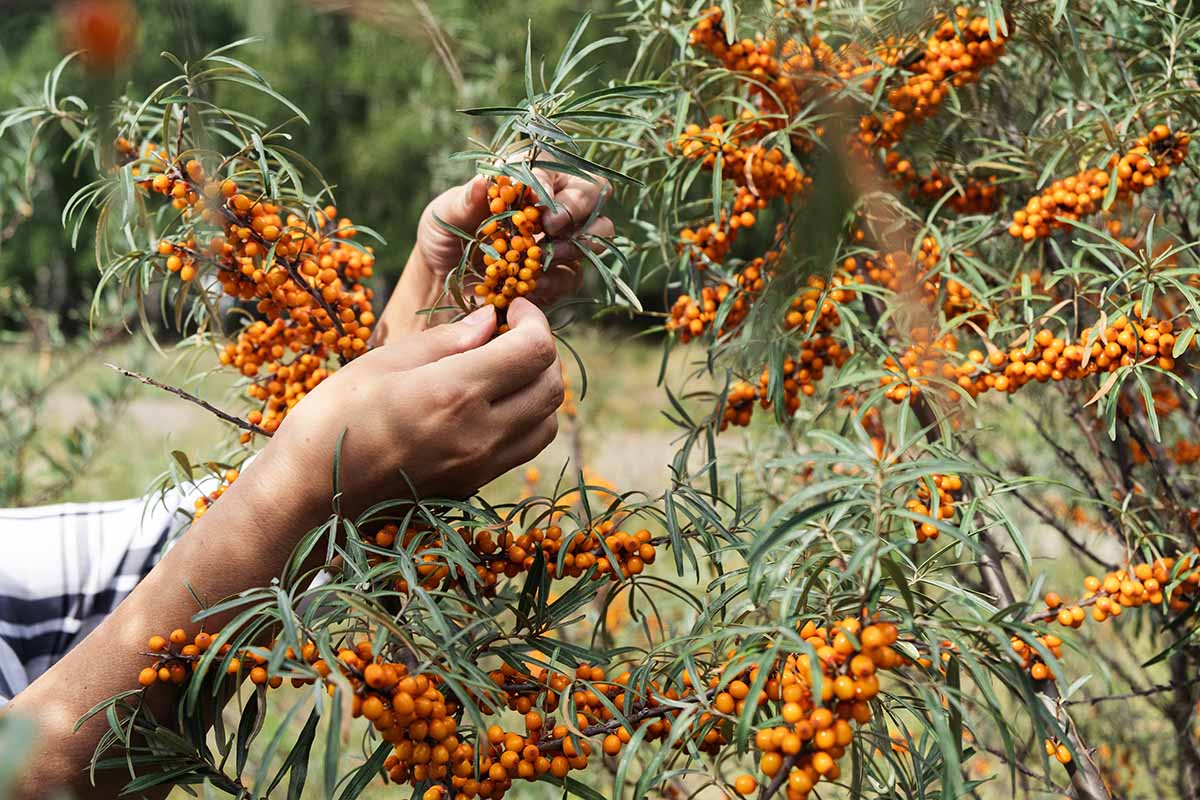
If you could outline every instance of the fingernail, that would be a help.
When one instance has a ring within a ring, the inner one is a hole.
[[[494,321],[495,312],[494,307],[489,304],[476,309],[462,320],[463,323],[474,327],[482,327],[490,325]]]

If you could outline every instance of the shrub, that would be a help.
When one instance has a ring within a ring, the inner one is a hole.
[[[325,748],[325,793],[352,797],[381,775],[426,797],[497,797],[524,780],[546,782],[578,796],[700,793],[925,797],[1058,790],[1093,799],[1134,791],[1113,750],[1170,730],[1174,753],[1157,752],[1181,798],[1200,784],[1194,726],[1197,504],[1188,467],[1197,457],[1194,378],[1196,173],[1188,159],[1197,35],[1191,8],[1033,3],[936,10],[820,3],[700,8],[633,2],[620,26],[635,63],[623,80],[581,69],[609,39],[585,45],[581,25],[555,67],[529,61],[524,100],[474,111],[498,121],[491,146],[468,153],[488,177],[493,206],[447,286],[447,302],[468,308],[470,293],[499,307],[532,290],[548,257],[538,244],[545,169],[609,179],[634,219],[623,240],[598,242],[596,308],[665,332],[664,358],[695,363],[683,385],[665,386],[668,416],[681,432],[668,490],[654,497],[587,482],[581,464],[550,493],[504,502],[395,501],[350,521],[335,513],[300,545],[341,556],[321,586],[295,567],[267,586],[199,610],[196,620],[234,612],[234,623],[190,637],[165,619],[129,692],[98,707],[132,755],[97,753],[100,766],[131,767],[131,788],[204,781],[238,795],[302,789],[312,748]],[[99,211],[105,283],[136,289],[162,282],[179,319],[246,377],[252,408],[238,421],[246,454],[317,381],[367,348],[373,319],[371,229],[343,218],[278,130],[227,110],[187,102],[200,82],[234,78],[273,92],[227,50],[198,61],[148,99],[123,104],[114,134],[117,167],[71,200],[68,221]],[[345,777],[336,773],[347,718],[359,718],[364,762]],[[160,683],[178,685],[176,716],[159,724],[139,702]],[[666,275],[668,314],[642,310],[637,289]],[[243,700],[237,735],[206,730],[232,696]],[[1106,713],[1122,698],[1152,720],[1137,731]],[[256,742],[268,709],[304,725]],[[266,697],[290,680],[286,710]],[[225,483],[237,479],[236,463],[213,467]]]

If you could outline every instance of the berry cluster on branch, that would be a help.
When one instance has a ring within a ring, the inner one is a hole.
[[[293,210],[263,195],[261,190],[228,177],[210,175],[199,159],[175,157],[150,142],[141,158],[151,176],[138,181],[144,189],[171,199],[172,206],[180,211],[182,230],[173,237],[161,239],[156,248],[168,274],[178,274],[181,281],[192,284],[201,273],[213,274],[227,296],[254,305],[255,318],[219,354],[221,363],[233,367],[251,381],[246,393],[262,405],[248,414],[248,422],[272,434],[290,410],[337,367],[366,351],[375,319],[371,303],[373,292],[362,283],[373,274],[374,256],[371,248],[352,245],[356,232],[350,220],[338,217],[335,208]],[[118,141],[118,152],[134,153],[127,141],[124,151]]]
[[[1014,212],[1008,231],[1011,236],[1027,241],[1050,236],[1053,229],[1069,228],[1069,221],[1077,221],[1100,210],[1110,189],[1111,174],[1116,176],[1115,201],[1128,203],[1131,199],[1170,175],[1173,167],[1183,163],[1187,155],[1191,135],[1185,132],[1172,132],[1166,124],[1158,124],[1147,135],[1137,139],[1135,146],[1120,156],[1111,156],[1105,169],[1091,168],[1052,183],[1039,194],[1029,199],[1023,208]]]

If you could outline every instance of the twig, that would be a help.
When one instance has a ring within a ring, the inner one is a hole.
[[[1157,684],[1120,694],[1108,695],[1097,697],[1063,701],[1063,705],[1093,705],[1113,701],[1137,698],[1164,692],[1176,690],[1200,683],[1200,676],[1181,683]]]
[[[151,386],[168,392],[197,405],[213,414],[222,420],[251,433],[264,436],[270,438],[273,434],[259,426],[221,410],[206,401],[179,388],[168,385],[133,371],[123,368],[111,363],[106,363],[106,366],[123,375]]]
[[[789,776],[791,770],[798,758],[798,755],[789,755],[784,760],[779,770],[770,783],[763,786],[759,795],[758,800],[768,800],[777,793]]]

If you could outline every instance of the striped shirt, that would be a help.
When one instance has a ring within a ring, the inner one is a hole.
[[[157,499],[139,498],[112,502],[72,503],[21,509],[0,509],[0,707],[61,658],[121,602],[158,561],[168,543],[189,519],[180,511],[189,498],[172,491]]]

